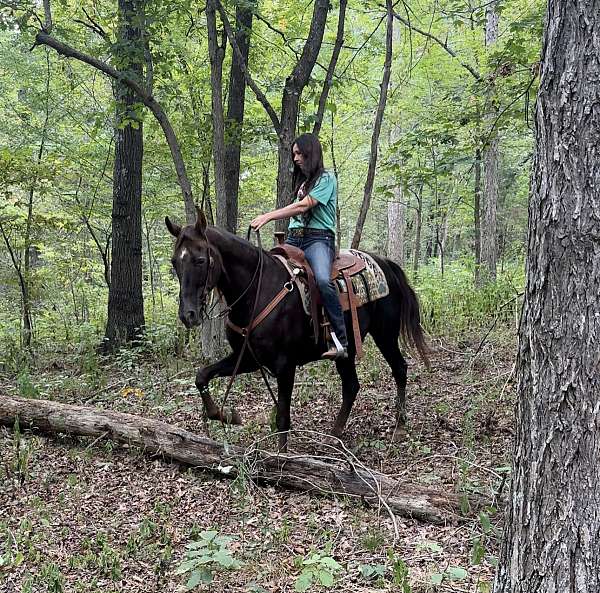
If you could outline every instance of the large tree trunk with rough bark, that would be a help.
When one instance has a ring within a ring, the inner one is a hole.
[[[600,217],[597,210],[600,203],[600,0],[566,3],[549,0],[536,114],[536,151],[530,201],[526,291],[520,330],[515,454],[511,493],[499,566],[494,593],[597,593],[600,589],[600,268]]]
[[[499,189],[499,174],[498,170],[499,154],[497,133],[494,128],[497,116],[497,109],[495,105],[495,85],[493,77],[489,81],[486,96],[486,108],[485,119],[488,136],[487,142],[483,151],[484,190],[483,199],[483,213],[481,243],[481,257],[484,267],[485,280],[495,280],[497,264],[497,213]],[[497,3],[489,4],[486,10],[486,46],[490,47],[496,43],[498,36],[498,26],[499,18],[497,10]]]
[[[142,288],[142,235],[141,212],[143,139],[142,122],[132,106],[137,102],[136,94],[120,82],[115,82],[117,113],[115,131],[115,156],[113,178],[112,240],[111,259],[111,279],[109,291],[108,316],[103,348],[111,351],[123,342],[135,339],[145,324]],[[141,81],[143,66],[143,42],[140,24],[143,20],[143,6],[135,0],[119,0],[120,29],[119,36],[123,47],[120,70]]]
[[[163,422],[129,414],[42,400],[31,400],[0,395],[0,425],[13,427],[17,418],[21,429],[33,428],[50,433],[62,433],[99,438],[108,437],[114,441],[140,447],[146,454],[158,454],[175,461],[209,470],[218,475],[233,478],[242,470],[245,477],[283,487],[320,493],[345,495],[357,497],[368,503],[377,504],[391,512],[435,523],[443,523],[461,519],[460,510],[465,503],[458,494],[440,491],[414,484],[401,483],[362,466],[354,456],[331,446],[330,458],[339,453],[339,462],[324,461],[308,456],[278,454],[254,448],[246,449],[217,442]],[[471,510],[475,512],[482,507],[483,500],[474,497],[469,500]]]
[[[225,147],[225,179],[226,211],[224,217],[225,228],[235,234],[237,227],[240,163],[245,101],[246,82],[240,60],[234,51],[231,65],[229,83],[228,105],[226,122]],[[235,36],[241,55],[241,59],[247,68],[250,44],[250,35],[252,27],[254,2],[248,3],[236,4],[236,32]]]

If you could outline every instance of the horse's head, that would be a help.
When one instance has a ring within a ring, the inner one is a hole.
[[[206,234],[207,222],[203,212],[199,209],[196,224],[182,227],[173,223],[167,216],[164,221],[170,233],[177,239],[172,258],[172,263],[180,282],[179,307],[179,318],[186,327],[190,328],[200,324],[206,307],[206,300],[209,293],[217,284],[221,271],[221,259],[218,252],[209,242]]]

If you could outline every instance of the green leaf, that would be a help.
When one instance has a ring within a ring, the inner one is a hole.
[[[471,563],[475,565],[480,564],[484,557],[485,553],[485,548],[478,537],[473,541],[473,545],[471,553]]]
[[[491,522],[489,517],[486,513],[482,512],[479,515],[479,519],[483,530],[485,534],[488,534],[491,530],[492,529]]]
[[[417,545],[418,550],[419,549],[425,549],[435,553],[439,553],[443,552],[443,548],[439,543],[432,541],[425,540]]]
[[[304,571],[298,578],[295,583],[294,588],[296,592],[302,593],[308,589],[312,585],[313,575],[311,571]]]
[[[462,580],[468,576],[468,571],[461,567],[449,567],[446,572],[452,580]]]
[[[322,558],[320,563],[325,566],[335,571],[341,570],[342,568],[340,564],[332,558],[328,556]]]
[[[359,565],[359,570],[364,579],[372,579],[376,577],[384,577],[385,573],[385,565],[378,564],[376,565],[369,564]]]
[[[330,587],[333,585],[334,581],[334,577],[332,573],[326,570],[320,570],[318,573],[318,577],[320,582],[323,586]]]
[[[191,570],[194,570],[197,566],[198,562],[194,559],[195,560],[188,560],[183,562],[176,568],[175,573],[176,575],[182,574]]]
[[[206,584],[210,584],[212,581],[212,573],[208,570],[206,568],[202,568],[194,571],[191,575],[186,584],[186,590],[190,590],[196,587],[201,583]]]
[[[440,585],[443,581],[444,577],[444,573],[435,573],[433,574],[432,574],[430,579],[432,584],[436,585]]]

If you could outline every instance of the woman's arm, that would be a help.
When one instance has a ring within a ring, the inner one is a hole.
[[[306,212],[317,205],[317,201],[309,195],[299,201],[273,211],[262,214],[256,217],[250,222],[250,226],[255,230],[257,230],[267,223],[276,220],[292,217]]]

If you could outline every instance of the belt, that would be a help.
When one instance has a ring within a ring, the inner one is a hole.
[[[293,228],[288,230],[288,236],[293,237],[329,237],[333,238],[334,236],[333,232],[327,229],[303,228]]]

